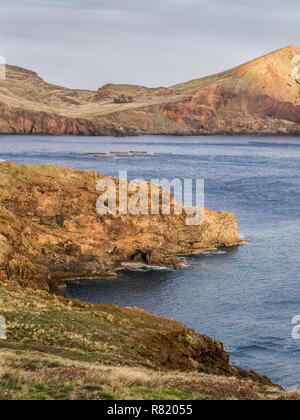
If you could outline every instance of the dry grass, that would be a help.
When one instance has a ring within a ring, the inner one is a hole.
[[[74,90],[50,84],[44,81],[32,72],[13,66],[7,66],[7,78],[4,80],[0,80],[0,101],[8,105],[8,106],[40,112],[54,113],[60,115],[71,118],[94,118],[122,111],[136,109],[151,105],[160,104],[177,100],[182,96],[179,95],[171,96],[153,96],[153,90],[139,86],[123,85],[108,85],[104,88],[112,95],[129,94],[135,97],[134,103],[122,104],[114,104],[112,97],[100,102],[94,102],[93,100],[97,92],[85,90]]]
[[[300,400],[300,394],[296,392],[285,393],[274,387],[264,387],[260,385],[232,378],[196,373],[182,373],[176,372],[164,373],[151,370],[125,367],[108,367],[101,364],[92,364],[41,354],[37,352],[15,351],[1,350],[0,355],[0,400],[75,400],[127,399],[150,400],[154,399],[183,400],[260,400]]]
[[[251,400],[266,399],[271,400],[300,399],[299,393],[293,392],[287,393],[276,387],[267,387],[258,383],[237,378],[203,373],[196,371],[182,372],[160,367],[160,356],[152,349],[151,342],[147,348],[147,356],[139,355],[140,345],[145,352],[144,333],[153,334],[155,328],[172,329],[178,325],[173,321],[149,315],[142,311],[134,310],[124,310],[108,305],[86,305],[75,301],[71,302],[39,291],[26,291],[16,286],[5,286],[0,283],[0,312],[8,321],[8,340],[0,340],[0,400],[99,400],[103,399],[188,400],[201,399],[212,400]],[[154,339],[159,341],[163,338],[159,335]]]

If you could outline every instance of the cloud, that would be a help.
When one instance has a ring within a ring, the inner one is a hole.
[[[8,62],[37,71],[43,78],[53,83],[74,87],[94,89],[107,82],[122,83],[137,83],[151,86],[168,85],[220,71],[234,66],[275,49],[291,44],[296,44],[300,37],[300,10],[296,1],[258,0],[248,1],[222,0],[155,0],[148,2],[136,0],[42,0],[12,0],[1,7],[0,28],[1,54],[5,56]]]

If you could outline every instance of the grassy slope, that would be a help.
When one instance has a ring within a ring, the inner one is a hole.
[[[7,66],[7,71],[6,80],[0,80],[0,101],[12,107],[17,107],[23,109],[53,113],[73,118],[93,118],[99,116],[109,115],[116,112],[131,110],[153,105],[174,102],[181,99],[187,92],[196,91],[201,88],[219,81],[223,79],[230,71],[198,79],[168,88],[162,88],[162,94],[157,96],[153,95],[156,89],[147,88],[142,86],[110,84],[103,86],[102,90],[107,93],[109,97],[100,102],[94,102],[93,99],[97,93],[96,91],[74,90],[50,84],[38,77],[36,73],[14,66]],[[116,97],[122,94],[135,97],[134,103],[122,104],[114,104],[112,98]]]
[[[207,86],[214,84],[220,84],[236,92],[247,92],[253,94],[269,95],[280,101],[286,101],[300,105],[299,86],[292,76],[291,73],[293,67],[292,60],[295,55],[300,54],[300,49],[295,46],[289,46],[253,60],[232,69],[217,74],[183,83],[172,87],[176,92],[189,92],[194,93]]]
[[[280,391],[274,387],[266,387],[236,379],[205,374],[173,372],[163,373],[144,368],[136,368],[119,366],[113,367],[108,367],[100,363],[92,364],[49,355],[37,352],[0,350],[0,399],[5,400],[128,400],[243,400],[300,400],[299,394],[295,392],[288,393]]]
[[[73,118],[93,118],[97,116],[106,115],[116,112],[138,108],[151,105],[174,101],[178,96],[173,97],[165,96],[153,96],[153,89],[146,88],[138,86],[124,85],[117,85],[109,84],[102,88],[110,95],[107,99],[100,102],[94,102],[93,99],[97,93],[96,91],[78,90],[69,89],[47,83],[38,77],[36,73],[14,66],[7,66],[6,80],[0,80],[0,101],[12,107],[40,112],[54,113],[60,115]],[[134,95],[135,99],[134,103],[128,104],[113,104],[113,98],[122,94],[129,95]]]
[[[182,372],[156,368],[155,361],[160,355],[150,354],[151,347],[147,349],[149,358],[139,356],[139,346],[143,346],[143,334],[151,335],[154,328],[167,329],[176,322],[152,316],[138,310],[126,310],[107,305],[103,306],[88,305],[34,291],[24,291],[16,286],[5,286],[0,283],[0,313],[6,317],[8,324],[8,340],[0,340],[0,399],[5,400],[14,399],[92,399],[181,399],[185,400],[202,399],[300,399],[297,393],[286,393],[275,387],[268,387],[249,381],[222,376],[217,376],[210,372]]]

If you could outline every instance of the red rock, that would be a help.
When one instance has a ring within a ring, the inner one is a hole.
[[[300,86],[293,76],[293,57],[300,55],[300,48],[291,46],[274,52],[228,71],[202,79],[198,79],[168,88],[151,89],[142,86],[109,84],[100,88],[98,92],[73,90],[47,84],[34,73],[17,67],[7,66],[7,80],[0,80],[0,133],[14,134],[94,135],[126,136],[144,134],[176,134],[180,135],[225,134],[300,134]],[[133,102],[126,104],[114,104],[114,99],[123,95],[133,97]]]

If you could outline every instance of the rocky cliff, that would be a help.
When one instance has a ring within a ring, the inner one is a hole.
[[[102,177],[94,172],[77,171],[50,165],[34,166],[0,162],[0,279],[50,291],[56,288],[58,281],[73,278],[111,275],[125,263],[143,263],[153,265],[179,265],[176,255],[192,253],[199,249],[236,245],[240,243],[237,220],[233,214],[206,210],[203,223],[198,226],[186,226],[186,215],[110,215],[100,216],[96,210],[96,204],[99,194],[96,190],[96,185]]]
[[[175,255],[192,253],[196,250],[220,246],[240,245],[237,220],[233,214],[205,210],[203,223],[198,226],[185,226],[185,215],[155,215],[125,216],[99,215],[95,209],[99,193],[95,186],[103,177],[94,172],[77,171],[50,165],[19,165],[7,162],[0,162],[0,314],[5,317],[7,325],[7,340],[0,340],[0,391],[3,398],[45,398],[65,395],[66,389],[72,389],[72,398],[106,399],[109,389],[111,398],[123,398],[129,387],[132,397],[139,397],[141,391],[151,399],[154,383],[168,391],[156,391],[156,399],[165,396],[181,398],[236,398],[240,399],[281,398],[300,398],[285,393],[267,378],[232,366],[222,343],[200,334],[177,322],[149,314],[136,308],[118,308],[112,305],[91,305],[61,297],[61,283],[70,278],[111,276],[126,262],[133,263],[180,265]],[[147,378],[153,378],[143,382],[143,389],[138,389],[140,380],[133,379],[112,385],[113,375],[120,375],[120,366],[126,366],[126,377],[136,377],[132,367],[147,368]],[[42,395],[40,378],[41,366],[43,370]],[[158,377],[165,377],[164,382],[158,382]],[[123,395],[115,394],[119,388]],[[72,385],[67,383],[72,376]],[[83,380],[86,385],[82,392]],[[10,383],[9,389],[4,379]],[[98,385],[98,376],[102,378]],[[103,388],[107,379],[107,388]]]
[[[208,134],[300,134],[300,85],[295,76],[295,57],[300,56],[300,49],[295,46],[289,46],[228,71],[167,88],[150,89],[142,86],[109,84],[100,88],[98,92],[68,89],[46,83],[33,72],[12,66],[7,66],[7,78],[0,81],[0,133],[17,134],[106,135],[122,136],[126,135],[155,134],[195,135]],[[132,98],[124,103],[118,103],[120,97]]]

